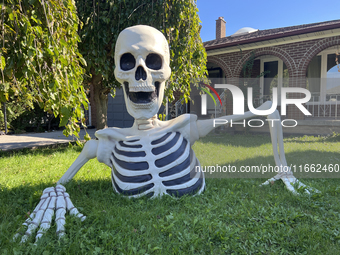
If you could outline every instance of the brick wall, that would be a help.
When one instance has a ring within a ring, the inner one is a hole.
[[[340,45],[340,36],[326,38],[293,43],[283,45],[261,48],[253,50],[244,51],[242,53],[238,51],[236,52],[222,54],[220,55],[208,56],[208,61],[218,65],[223,70],[226,75],[228,83],[236,85],[238,84],[243,64],[250,58],[252,51],[254,51],[256,57],[263,55],[272,55],[281,59],[286,65],[288,69],[290,79],[289,80],[289,87],[299,87],[306,88],[306,71],[309,63],[313,57],[323,50],[336,45]],[[298,119],[304,119],[303,113],[293,105],[288,105],[287,114],[287,118]],[[232,100],[228,100],[231,95],[230,93],[227,98],[227,113],[232,115]],[[292,94],[288,96],[294,98],[298,98],[302,95],[296,94]]]

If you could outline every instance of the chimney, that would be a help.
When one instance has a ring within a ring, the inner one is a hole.
[[[216,39],[220,39],[221,38],[226,37],[226,22],[223,17],[219,17],[216,21]]]

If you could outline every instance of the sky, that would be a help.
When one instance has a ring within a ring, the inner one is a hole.
[[[262,30],[290,26],[306,24],[326,21],[340,19],[340,5],[339,1],[303,0],[287,0],[283,1],[265,0],[232,0],[197,0],[197,6],[199,10],[199,16],[202,23],[201,36],[203,42],[215,39],[215,28],[218,17],[222,16],[226,22],[226,35],[228,36],[234,33],[239,29],[243,27],[250,27]]]

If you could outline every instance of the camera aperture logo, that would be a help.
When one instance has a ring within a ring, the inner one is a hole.
[[[285,87],[281,89],[281,115],[286,116],[286,105],[295,105],[305,116],[313,115],[302,105],[308,102],[311,98],[311,94],[309,90],[303,88],[295,87]],[[245,115],[244,108],[244,102],[245,98],[243,93],[241,89],[234,85],[228,84],[215,84],[215,88],[220,88],[227,89],[231,92],[233,100],[233,115]],[[278,91],[276,87],[273,88],[272,101],[271,107],[268,109],[255,109],[253,102],[253,88],[248,87],[247,92],[247,102],[248,108],[253,115],[262,116],[267,116],[273,113],[277,109],[278,103]],[[207,93],[207,94],[201,94],[201,115],[207,115],[207,97],[208,93],[213,100],[216,107],[216,101],[212,94],[208,90],[203,88],[198,88]],[[293,119],[286,119],[282,121],[278,119],[270,119],[271,125],[275,121],[280,121],[282,126],[287,127],[293,127],[297,126],[297,121]],[[247,123],[249,127],[261,127],[264,125],[264,121],[260,119],[251,119],[247,121]],[[301,93],[306,96],[303,98],[287,98],[287,93]],[[219,118],[214,120],[214,127],[217,125],[227,124],[228,120]],[[216,95],[220,102],[222,107],[222,101],[215,89],[211,85],[203,84],[208,88]],[[241,124],[245,127],[246,121],[240,122],[234,122],[230,119],[230,125]],[[294,125],[285,125],[285,122],[294,122]],[[260,125],[253,125],[251,124],[256,122],[260,122]]]
[[[202,115],[206,115],[207,113],[207,95],[208,94],[211,98],[212,98],[216,107],[216,103],[217,104],[215,99],[211,93],[206,89],[205,88],[197,87],[200,89],[205,92],[208,93],[207,94],[206,94],[202,94],[201,97],[202,102],[201,107],[201,113]],[[221,106],[222,106],[222,101],[220,97],[214,88],[209,85],[203,83],[203,85],[209,88],[217,97],[219,101]]]

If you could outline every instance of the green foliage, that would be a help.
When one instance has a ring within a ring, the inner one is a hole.
[[[39,132],[46,131],[44,130],[50,131],[51,126],[58,126],[59,118],[55,119],[53,114],[48,114],[35,102],[33,105],[33,109],[27,109],[10,122],[10,128],[14,130],[15,133],[19,133],[23,131],[32,131]],[[28,108],[27,105],[26,108]]]
[[[168,0],[149,0],[145,1],[135,0],[131,0],[127,1],[123,0],[114,1],[108,0],[101,1],[79,0],[76,3],[82,25],[80,32],[81,41],[79,48],[87,63],[86,69],[88,74],[88,80],[90,83],[94,74],[102,74],[102,81],[101,86],[113,88],[121,86],[114,79],[114,52],[116,40],[120,32],[127,27],[139,24],[149,25],[161,30],[166,37],[170,46],[170,53],[172,74],[165,93],[171,102],[174,99],[173,94],[173,90],[179,90],[184,93],[184,98],[188,99],[190,95],[190,83],[196,80],[205,78],[207,57],[199,34],[200,30],[200,21],[197,12],[196,1]]]
[[[79,131],[78,120],[83,120],[81,105],[87,106],[87,98],[81,85],[85,67],[87,76],[84,84],[92,83],[101,87],[100,92],[103,96],[120,86],[114,79],[114,49],[116,40],[120,31],[129,26],[140,24],[150,25],[162,31],[168,40],[171,50],[171,62],[172,74],[165,94],[172,102],[174,90],[179,90],[184,93],[184,98],[188,100],[190,93],[190,82],[203,78],[206,72],[206,54],[199,34],[200,28],[196,1],[167,0],[163,1],[158,0],[138,1],[140,0],[98,1],[81,0],[76,1],[78,17],[73,0],[53,0],[49,1],[39,0],[22,1],[18,0],[4,0],[0,5],[1,12],[0,55],[0,103],[8,101],[12,97],[20,97],[28,106],[33,107],[33,102],[38,102],[40,107],[46,111],[60,117],[60,126],[66,125],[65,135]],[[79,52],[77,46],[79,42]],[[80,37],[77,33],[78,28]]]
[[[42,131],[40,126],[42,118],[45,116],[45,112],[35,103],[34,102],[33,109],[27,109],[10,122],[10,126],[9,127],[14,130],[15,133],[20,133],[24,131],[29,127],[34,127],[37,129],[34,131]]]
[[[33,102],[33,108],[32,108],[22,101],[20,97],[10,97],[10,100],[6,104],[7,126],[8,130],[13,131],[16,133],[28,132],[32,131],[37,132],[46,131],[50,131],[51,128],[56,129],[60,121],[59,117],[55,118],[53,114],[49,114],[42,109],[37,102]],[[0,130],[5,130],[5,124],[3,110],[5,109],[0,109]]]
[[[6,103],[6,108],[7,124],[9,129],[11,129],[11,123],[23,113],[27,110],[24,102],[22,102],[19,100],[17,100],[13,99]],[[3,105],[2,106],[0,110],[0,130],[5,130],[4,110]]]
[[[82,86],[82,82],[84,71],[80,64],[87,64],[78,51],[77,46],[80,39],[77,33],[78,25],[78,18],[73,0],[32,0],[28,1],[14,0],[3,0],[0,4],[1,14],[0,25],[1,29],[0,38],[0,76],[0,103],[8,101],[12,97],[16,97],[33,109],[33,103],[37,102],[43,110],[60,117],[60,125],[66,125],[65,135],[71,134],[79,129],[77,122],[83,119],[81,105],[87,106],[87,99]]]
[[[158,119],[162,121],[166,121],[166,114],[159,114],[158,117]]]
[[[255,57],[255,52],[253,51],[252,50],[251,55],[247,61],[243,64],[241,74],[243,78],[251,78]],[[240,48],[241,55],[242,57],[242,51]]]

